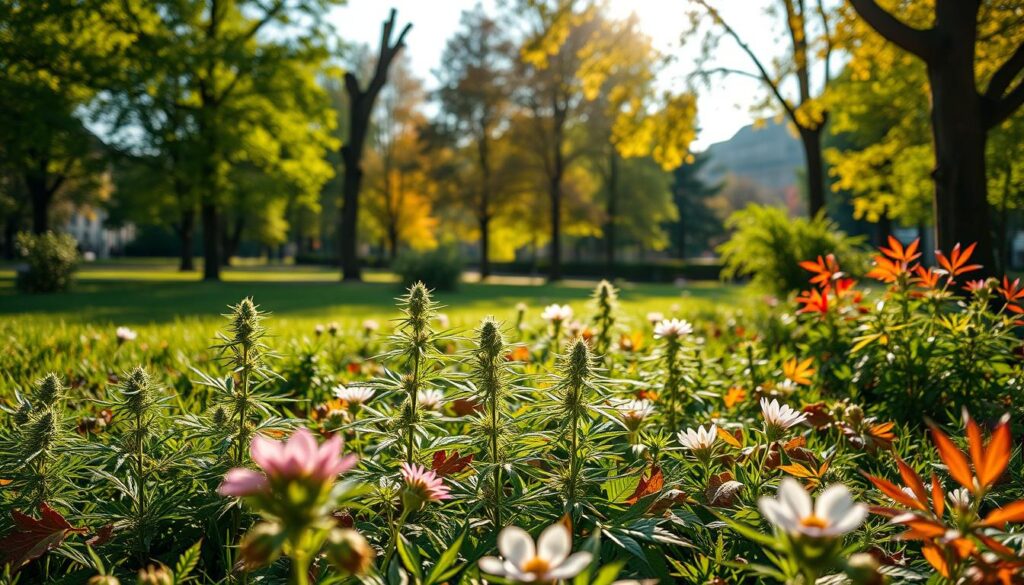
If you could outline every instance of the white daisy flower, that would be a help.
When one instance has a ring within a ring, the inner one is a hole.
[[[499,535],[497,545],[502,558],[489,556],[479,559],[479,567],[484,573],[505,578],[518,583],[549,583],[574,577],[583,571],[592,561],[592,554],[588,552],[578,552],[571,555],[572,539],[568,529],[561,523],[554,523],[542,532],[535,545],[533,540],[525,530],[515,526],[510,526],[503,529]]]
[[[428,410],[435,411],[440,410],[442,405],[444,402],[444,394],[440,390],[432,389],[427,390],[420,390],[417,394],[417,403],[419,406]]]
[[[374,395],[375,391],[371,388],[364,386],[359,386],[347,387],[340,385],[334,388],[335,397],[342,400],[351,405],[362,405],[368,402]]]
[[[660,312],[648,312],[646,315],[646,319],[651,325],[655,325],[659,323],[664,320],[664,315]]]
[[[773,399],[769,403],[767,398],[761,398],[760,403],[763,417],[766,425],[766,429],[770,435],[779,433],[789,428],[806,420],[806,414],[793,409],[787,405],[780,405],[777,399]]]
[[[655,339],[667,338],[670,339],[677,339],[689,335],[694,331],[692,326],[688,321],[674,318],[672,319],[664,319],[655,325],[654,334]]]
[[[647,400],[630,400],[616,405],[616,409],[625,427],[631,431],[635,431],[639,428],[646,418],[654,412],[653,404]]]
[[[695,451],[704,451],[711,448],[717,440],[717,426],[713,423],[705,429],[702,425],[695,430],[693,428],[678,432],[678,439],[681,445],[688,450]]]
[[[791,478],[784,478],[778,490],[777,498],[763,497],[758,502],[759,509],[768,521],[791,536],[802,536],[817,539],[831,539],[853,531],[862,524],[867,514],[866,506],[855,502],[848,488],[842,484],[835,484],[828,487],[815,502],[799,482]]]
[[[364,332],[369,333],[377,331],[380,327],[378,321],[371,319],[367,319],[363,321],[362,326]]]
[[[572,318],[574,314],[572,308],[568,305],[551,304],[547,306],[541,314],[541,318],[552,323],[560,323],[568,320]]]
[[[970,494],[966,488],[959,488],[949,492],[947,496],[953,508],[957,509],[959,511],[969,510],[971,505],[970,498]]]
[[[129,341],[134,341],[137,337],[137,332],[125,326],[119,326],[116,330],[116,336],[118,343],[123,343]]]

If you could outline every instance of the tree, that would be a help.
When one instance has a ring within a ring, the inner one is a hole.
[[[771,71],[768,56],[759,56],[743,37],[708,0],[691,0],[700,10],[693,13],[694,31],[699,30],[699,21],[702,16],[709,17],[714,27],[705,40],[704,57],[708,57],[718,41],[716,33],[731,38],[751,60],[756,73],[724,67],[701,72],[704,76],[713,73],[738,74],[756,79],[767,87],[772,99],[797,130],[805,155],[809,214],[813,217],[826,206],[824,164],[822,156],[822,134],[829,118],[821,95],[813,95],[814,82],[812,72],[820,69],[822,93],[826,93],[831,81],[831,55],[835,46],[833,35],[834,17],[826,7],[823,0],[815,0],[812,6],[810,0],[774,0],[769,14],[779,15],[788,36],[788,51],[783,58],[771,59],[777,64]],[[791,83],[795,84],[797,91],[796,99],[787,97],[785,88]]]
[[[344,281],[361,281],[361,274],[358,253],[358,217],[360,188],[364,171],[362,167],[363,151],[377,97],[386,82],[391,63],[404,46],[404,38],[413,25],[407,24],[392,44],[392,37],[396,22],[396,11],[392,9],[388,19],[382,26],[379,54],[369,83],[363,89],[353,72],[346,72],[344,78],[349,108],[348,136],[342,149],[345,174],[343,188],[343,202],[339,232],[341,265]]]
[[[1024,80],[1018,79],[1024,67],[1024,22],[1015,3],[975,0],[937,0],[927,3],[909,3],[888,9],[874,0],[849,0],[857,14],[880,35],[901,49],[919,58],[925,63],[930,91],[932,129],[935,160],[933,175],[935,186],[935,218],[938,246],[950,250],[957,242],[976,242],[975,258],[988,266],[994,266],[994,252],[989,208],[985,153],[989,131],[1006,121],[1024,104]],[[979,90],[980,82],[988,80],[985,89]],[[985,61],[993,66],[978,67]]]
[[[508,86],[513,46],[499,23],[485,14],[478,4],[474,10],[463,12],[461,18],[462,29],[448,40],[442,59],[442,67],[438,73],[440,85],[437,96],[441,109],[441,127],[452,143],[472,151],[475,170],[472,212],[478,226],[480,249],[480,277],[487,278],[490,274],[490,263],[492,223],[497,212],[495,199],[497,194],[493,181],[495,165],[493,150],[501,125],[507,122],[509,113]]]
[[[333,0],[278,0],[269,4],[254,0],[168,0],[146,4],[128,18],[138,39],[128,63],[131,83],[124,98],[110,103],[107,110],[127,133],[120,146],[132,153],[154,153],[170,166],[175,189],[180,195],[183,266],[188,267],[184,252],[191,232],[189,217],[197,204],[202,224],[205,280],[217,280],[241,229],[236,215],[233,228],[223,214],[235,196],[250,197],[252,171],[269,181],[283,181],[288,186],[273,191],[286,198],[298,191],[315,194],[332,171],[323,162],[325,150],[332,146],[330,131],[334,124],[327,95],[316,79],[324,74],[328,52],[320,21]],[[281,205],[267,205],[260,208],[269,213],[281,210]]]
[[[41,0],[34,2],[0,2],[0,68],[3,72],[0,81],[0,164],[0,169],[20,178],[25,188],[12,191],[28,199],[27,204],[11,206],[17,210],[30,208],[32,230],[39,234],[50,228],[50,209],[60,196],[90,197],[102,183],[102,175],[106,168],[102,143],[86,129],[79,114],[100,89],[113,86],[123,62],[124,51],[135,41],[134,35],[123,28],[126,12],[135,6],[135,2],[106,0]]]
[[[723,221],[710,206],[710,200],[722,190],[722,184],[708,185],[700,176],[703,168],[710,159],[706,154],[697,154],[693,160],[677,167],[673,172],[672,198],[678,211],[679,220],[669,225],[669,233],[673,252],[677,258],[685,259],[691,254],[712,249],[711,239],[724,233]]]

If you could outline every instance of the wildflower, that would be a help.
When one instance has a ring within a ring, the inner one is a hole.
[[[336,322],[331,322],[328,326],[328,333],[332,336],[337,336],[340,330],[340,325]]]
[[[882,254],[875,257],[875,265],[866,276],[888,283],[893,283],[913,270],[911,263],[922,255],[917,251],[920,240],[916,240],[905,248],[895,237],[889,236],[889,247],[880,247]]]
[[[963,290],[972,293],[978,293],[983,291],[987,291],[989,286],[989,281],[985,279],[977,279],[975,280],[970,280],[965,283]]]
[[[345,402],[349,407],[356,406],[361,406],[370,401],[373,397],[375,392],[372,388],[361,386],[346,387],[342,385],[338,385],[334,390],[335,397]]]
[[[758,501],[758,507],[768,521],[789,535],[795,537],[806,537],[812,539],[832,539],[857,529],[867,516],[867,508],[862,504],[856,503],[847,487],[841,484],[836,484],[828,487],[814,503],[800,483],[791,478],[783,478],[778,491],[777,498],[763,497]]]
[[[314,328],[314,332],[317,337],[322,336],[325,331],[325,326],[322,324],[316,324]]]
[[[794,300],[803,306],[796,313],[819,313],[823,315],[828,314],[829,303],[828,299],[829,287],[826,287],[820,292],[816,289],[804,291]]]
[[[118,344],[122,344],[126,342],[133,341],[137,338],[137,332],[125,326],[119,326],[116,330],[116,336]]]
[[[322,486],[330,485],[338,475],[354,467],[357,460],[356,455],[341,456],[342,440],[341,435],[336,435],[319,446],[312,433],[307,428],[299,428],[286,442],[271,440],[259,435],[253,438],[250,448],[253,461],[262,469],[263,473],[248,469],[236,468],[229,470],[217,492],[225,496],[243,497],[265,493],[273,484],[300,481]]]
[[[280,525],[275,522],[259,522],[250,529],[244,536],[239,546],[240,559],[246,569],[254,569],[268,565],[280,556],[283,543],[287,536]]]
[[[678,439],[681,445],[688,450],[697,452],[709,450],[717,440],[718,434],[718,429],[715,424],[711,424],[706,430],[702,425],[695,430],[693,428],[678,432]]]
[[[729,389],[723,398],[726,408],[732,408],[746,399],[747,393],[745,389],[737,386],[729,387]]]
[[[803,261],[798,264],[806,270],[816,274],[810,280],[810,282],[824,287],[834,280],[840,279],[843,275],[839,268],[838,262],[833,254],[829,254],[823,258],[820,254],[816,261]]]
[[[438,325],[441,329],[448,329],[450,326],[450,320],[449,316],[445,313],[438,313],[435,318],[436,318]]]
[[[812,382],[811,376],[817,371],[810,366],[813,364],[813,358],[808,358],[801,361],[794,357],[783,362],[783,373],[786,379],[800,385],[810,385]]]
[[[970,498],[970,492],[964,488],[959,488],[950,492],[947,496],[951,505],[956,509],[961,511],[969,509],[971,505]]]
[[[551,304],[546,307],[542,313],[541,316],[543,320],[553,323],[560,323],[568,320],[572,318],[574,314],[572,308],[568,305]]]
[[[535,543],[526,531],[516,526],[510,526],[503,529],[498,538],[498,548],[502,558],[488,556],[480,559],[479,566],[484,573],[505,578],[517,583],[547,583],[574,577],[582,572],[592,561],[592,554],[584,551],[570,554],[572,546],[571,535],[567,527],[561,523],[555,523],[545,529]]]
[[[670,339],[677,339],[689,335],[693,332],[693,327],[688,321],[674,318],[663,320],[656,325],[654,331],[654,338],[659,339],[663,338]]]
[[[451,498],[449,491],[450,489],[436,473],[418,464],[411,464],[402,462],[400,466],[407,493],[419,503],[428,502],[439,502]]]
[[[175,581],[174,575],[166,566],[160,565],[150,565],[145,568],[139,570],[137,583],[140,585],[173,585]]]
[[[363,536],[355,530],[347,528],[333,528],[329,534],[324,548],[327,560],[338,569],[348,574],[361,575],[366,573],[372,565],[376,553]]]
[[[664,320],[664,315],[660,312],[647,312],[646,317],[647,321],[653,326]]]
[[[766,433],[771,437],[776,437],[789,428],[806,420],[806,414],[793,409],[787,405],[780,405],[778,401],[774,398],[770,403],[766,398],[762,398],[760,404],[766,427]]]
[[[650,401],[641,399],[642,400],[630,400],[619,404],[616,408],[621,418],[624,425],[629,431],[637,431],[645,419],[651,415],[654,411],[653,405]]]
[[[365,335],[369,336],[371,334],[375,332],[380,328],[379,324],[376,320],[370,319],[363,320],[362,327]]]
[[[439,411],[444,403],[444,394],[439,390],[431,389],[417,391],[417,405],[427,410],[434,411]]]
[[[977,243],[973,243],[961,252],[961,246],[958,242],[953,248],[948,259],[940,250],[935,250],[935,257],[941,268],[935,271],[941,272],[952,278],[964,273],[978,270],[983,267],[979,264],[965,265],[970,258]]]

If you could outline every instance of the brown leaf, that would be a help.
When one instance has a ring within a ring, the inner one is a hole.
[[[634,492],[625,502],[629,504],[633,504],[643,497],[658,493],[664,486],[664,477],[661,469],[656,465],[652,467],[650,474],[647,478],[641,477]]]
[[[721,507],[730,507],[735,504],[736,496],[744,486],[741,482],[735,481],[733,475],[729,472],[722,472],[711,477],[705,492],[705,497],[710,505]]]
[[[89,546],[96,547],[100,546],[108,542],[112,539],[114,531],[114,524],[108,524],[99,528],[94,535],[89,538],[86,542]]]
[[[447,476],[464,470],[473,459],[473,454],[460,458],[458,451],[452,451],[450,455],[446,455],[446,452],[442,450],[434,453],[432,464],[432,468],[438,476]]]
[[[40,520],[15,510],[10,513],[16,527],[0,541],[0,550],[4,550],[5,560],[16,570],[32,560],[59,546],[70,534],[85,534],[88,529],[74,527],[59,513],[51,508],[45,503],[40,503]]]

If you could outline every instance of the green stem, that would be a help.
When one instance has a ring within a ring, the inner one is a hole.
[[[144,518],[146,511],[145,477],[144,464],[144,443],[143,439],[145,431],[142,418],[142,412],[136,413],[135,429],[136,451],[136,473],[137,495],[138,508],[136,522],[139,555],[141,561],[145,551],[143,529]]]
[[[495,527],[497,528],[501,526],[501,498],[502,494],[501,473],[498,457],[498,390],[496,377],[493,370],[496,367],[492,360],[490,364],[491,374],[490,410],[491,420],[491,461],[494,466],[493,475],[493,483],[495,507],[494,511]]]
[[[308,574],[309,564],[309,560],[305,552],[300,552],[296,550],[291,557],[291,571],[289,581],[289,585],[308,585],[309,581]]]
[[[408,431],[407,461],[410,465],[414,463],[415,447],[415,434],[417,410],[419,384],[420,356],[418,351],[414,360],[413,378],[410,390],[410,418]]]

